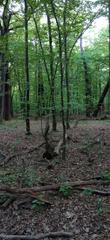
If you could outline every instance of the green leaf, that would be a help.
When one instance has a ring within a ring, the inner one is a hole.
[[[91,196],[93,194],[93,190],[94,189],[88,188],[84,190],[83,193],[85,196]]]

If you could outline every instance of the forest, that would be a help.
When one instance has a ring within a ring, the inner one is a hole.
[[[105,240],[110,239],[110,0],[0,0],[0,240],[23,240],[53,239],[88,240]]]

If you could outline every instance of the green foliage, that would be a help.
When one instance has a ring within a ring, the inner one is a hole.
[[[83,195],[87,196],[91,196],[93,193],[93,189],[89,188],[88,188],[83,191]]]
[[[14,174],[6,174],[2,173],[2,175],[0,172],[0,183],[5,184],[15,184],[15,183],[17,179],[16,175]]]
[[[103,170],[100,174],[101,179],[106,180],[110,180],[110,172],[106,170]]]
[[[36,199],[32,201],[32,209],[39,211],[40,211],[44,208],[45,204],[42,200],[42,197],[38,197],[40,198],[36,198]]]
[[[8,172],[0,172],[0,183],[5,184],[16,184],[16,182],[20,182],[24,187],[31,187],[39,182],[40,178],[37,175],[36,170],[30,168],[26,169],[21,168],[16,170],[15,171],[10,174],[10,172],[8,175]]]
[[[31,187],[37,183],[39,183],[37,182],[41,179],[37,176],[36,170],[28,168],[30,169],[26,170],[25,171],[22,177],[23,177],[23,182],[25,186]]]
[[[53,60],[54,70],[53,74],[55,83],[55,105],[57,113],[60,114],[61,108],[60,83],[59,52],[58,34],[56,25],[51,6],[51,0],[38,0],[40,1],[29,0],[29,10],[28,14],[29,20],[29,63],[30,87],[30,116],[35,117],[50,113],[52,109],[51,104],[52,98],[51,100],[50,86],[44,62],[44,58],[42,52],[38,35],[33,20],[33,14],[36,19],[43,49],[49,75],[51,66],[49,46],[48,26],[44,4],[46,2],[51,22],[51,24],[53,47]],[[82,0],[74,1],[67,1],[66,12],[66,22],[67,44],[68,67],[70,98],[70,113],[81,114],[85,114],[85,87],[84,68],[81,59],[80,50],[78,44],[74,47],[72,52],[71,51],[73,44],[77,39],[79,35],[86,27],[93,17],[96,12],[102,10],[102,16],[106,9],[105,0],[101,3],[98,1]],[[20,117],[25,117],[25,104],[26,90],[24,66],[24,31],[23,27],[24,23],[24,17],[23,4],[19,1],[15,1],[10,7],[10,13],[12,5],[17,5],[20,10],[18,13],[12,15],[9,28],[12,28],[8,35],[8,48],[5,53],[10,65],[9,69],[11,90],[14,114]],[[108,76],[108,29],[101,29],[101,32],[92,43],[85,47],[84,54],[88,67],[89,77],[91,82],[92,90],[91,104],[93,108],[95,107]],[[56,0],[54,4],[56,10],[56,14],[60,24],[62,41],[64,38],[64,31],[65,27],[63,23],[64,10],[66,1],[60,0],[61,1]],[[66,82],[64,79],[64,109],[66,113],[67,103],[66,86]],[[0,45],[3,52],[6,47],[5,40],[5,36],[1,36],[0,41]],[[42,96],[39,96],[38,89],[39,82],[42,82],[44,87],[44,92]],[[65,58],[63,61],[63,65],[65,68]],[[72,53],[69,58],[70,52]],[[0,21],[2,21],[0,15]],[[55,70],[57,71],[55,76]],[[1,5],[3,1],[1,0]],[[12,10],[14,11],[14,6]],[[64,53],[64,45],[63,48]]]
[[[67,183],[67,184],[62,185],[59,190],[59,192],[63,194],[64,197],[69,197],[71,195],[72,191],[72,187]]]

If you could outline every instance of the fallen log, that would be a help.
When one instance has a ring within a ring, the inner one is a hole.
[[[58,191],[62,186],[62,184],[52,184],[54,185],[49,185],[36,187],[28,188],[23,188],[11,187],[3,185],[0,186],[0,192],[6,192],[12,194],[22,194],[35,197],[38,195],[36,194],[40,192],[51,191]],[[93,185],[99,184],[102,185],[106,185],[110,184],[110,180],[92,180],[88,181],[81,181],[71,182],[67,182],[63,183],[63,186],[68,186],[75,189],[75,190],[79,188],[78,187],[88,186]]]
[[[33,199],[38,199],[39,201],[39,194],[40,192],[51,191],[59,191],[62,186],[68,188],[70,188],[75,191],[85,191],[85,194],[96,195],[105,196],[103,197],[110,196],[110,192],[101,191],[93,188],[89,188],[90,184],[91,185],[99,184],[106,185],[110,184],[110,180],[108,181],[97,179],[98,180],[94,179],[96,180],[85,181],[67,182],[62,185],[63,184],[58,184],[43,186],[39,187],[27,188],[20,188],[5,186],[0,186],[0,193],[2,193],[4,195],[9,196],[9,199],[6,200],[1,206],[1,207],[6,208],[10,203],[14,201],[18,198],[18,199],[22,198],[21,199],[25,197],[27,203],[28,196],[29,197],[31,197]],[[44,204],[48,206],[52,204],[45,198],[40,198],[40,201]],[[89,186],[86,188],[84,188],[84,186]],[[25,202],[24,199],[23,202]]]
[[[10,235],[0,234],[0,240],[38,240],[50,237],[53,238],[61,237],[65,238],[69,238],[73,237],[73,233],[68,232],[64,232],[62,231],[60,232],[53,232],[41,234],[39,234],[35,236],[23,235]]]

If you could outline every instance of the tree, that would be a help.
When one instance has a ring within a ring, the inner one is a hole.
[[[109,75],[108,73],[109,77],[108,75],[108,80],[106,84],[100,97],[98,103],[94,112],[93,111],[93,116],[96,117],[97,117],[98,113],[101,109],[101,107],[103,104],[105,98],[107,94],[110,89],[110,0],[109,0],[108,5],[108,15],[109,29],[109,48],[108,46],[109,50],[109,65],[108,63],[109,67]]]
[[[85,91],[84,70],[84,66],[81,59],[79,46],[76,44],[82,35],[91,25],[95,18],[102,14],[102,2],[101,4],[96,1],[92,1],[88,0],[84,1],[73,1],[64,0],[57,1],[53,4],[55,12],[53,12],[51,1],[39,1],[27,0],[27,26],[28,36],[26,35],[25,42],[23,29],[15,31],[22,24],[24,28],[24,2],[14,1],[9,0],[9,11],[7,14],[11,13],[12,17],[10,22],[10,26],[8,28],[8,49],[0,52],[6,52],[5,57],[8,61],[8,75],[7,79],[10,84],[10,97],[12,100],[14,112],[19,113],[23,112],[25,119],[29,119],[31,115],[36,117],[41,115],[41,113],[46,114],[51,112],[52,120],[52,127],[54,131],[56,128],[56,113],[60,115],[63,109],[65,127],[69,128],[69,118],[71,113],[84,113],[85,109]],[[105,43],[103,49],[99,49],[98,42],[97,43],[97,53],[95,49],[96,41],[95,43],[87,48],[83,49],[83,56],[85,59],[87,67],[86,75],[91,82],[91,96],[89,91],[88,96],[89,101],[92,97],[92,102],[95,106],[99,96],[99,87],[103,88],[107,73],[107,58],[105,58]],[[17,15],[13,12],[11,3],[16,3],[21,9]],[[24,66],[24,44],[25,46],[25,69]],[[63,107],[61,97],[62,93],[63,95]],[[0,54],[0,62],[3,62]],[[98,9],[93,7],[99,5]],[[3,40],[1,37],[1,44],[3,44]],[[4,1],[3,10],[5,5],[6,1]],[[3,28],[3,23],[1,20],[1,25]],[[1,96],[3,90],[1,87]],[[104,52],[102,57],[103,50]]]
[[[0,103],[1,101],[0,108],[0,117],[2,121],[2,119],[9,120],[11,116],[11,89],[9,75],[9,69],[8,52],[8,37],[10,22],[12,14],[13,13],[9,12],[9,0],[6,0],[5,3],[2,0],[3,12],[0,21],[0,31],[1,45],[2,47],[0,53],[0,67],[1,73],[0,86]],[[4,46],[2,43],[3,40]]]
[[[52,34],[51,19],[49,13],[48,8],[46,3],[44,3],[46,13],[47,17],[48,30],[49,40],[49,44],[50,60],[50,78],[49,83],[50,81],[50,87],[52,102],[52,128],[55,132],[56,131],[57,123],[56,118],[56,114],[55,99],[55,85],[54,80],[55,82],[54,69],[54,65],[53,50],[53,43]]]
[[[63,56],[62,41],[61,33],[60,24],[56,14],[55,6],[54,5],[53,0],[50,1],[51,5],[53,14],[54,15],[57,27],[58,34],[59,48],[59,56],[60,72],[60,78],[61,90],[60,88],[61,94],[61,114],[62,118],[63,134],[63,151],[62,158],[65,159],[66,142],[66,137],[65,139],[66,134],[65,121],[64,106],[64,99],[63,86],[64,80],[63,65]]]
[[[64,64],[65,76],[66,86],[67,100],[67,104],[66,119],[66,125],[67,129],[70,128],[69,122],[70,108],[70,97],[69,82],[69,67],[68,62],[69,64],[68,59],[67,44],[67,1],[69,0],[65,0],[64,10],[63,15],[63,20],[64,36]]]
[[[92,96],[91,89],[91,83],[89,73],[87,62],[86,58],[85,57],[83,46],[83,42],[82,37],[81,35],[80,42],[80,46],[81,56],[84,68],[85,85],[85,98],[86,112],[86,116],[89,117],[90,117],[92,105],[91,100]]]
[[[24,14],[25,18],[25,68],[26,84],[26,132],[29,136],[30,134],[30,118],[29,120],[30,114],[30,101],[29,103],[30,99],[30,88],[29,73],[29,61],[28,46],[28,1],[26,0],[24,0],[25,12],[25,16]]]

